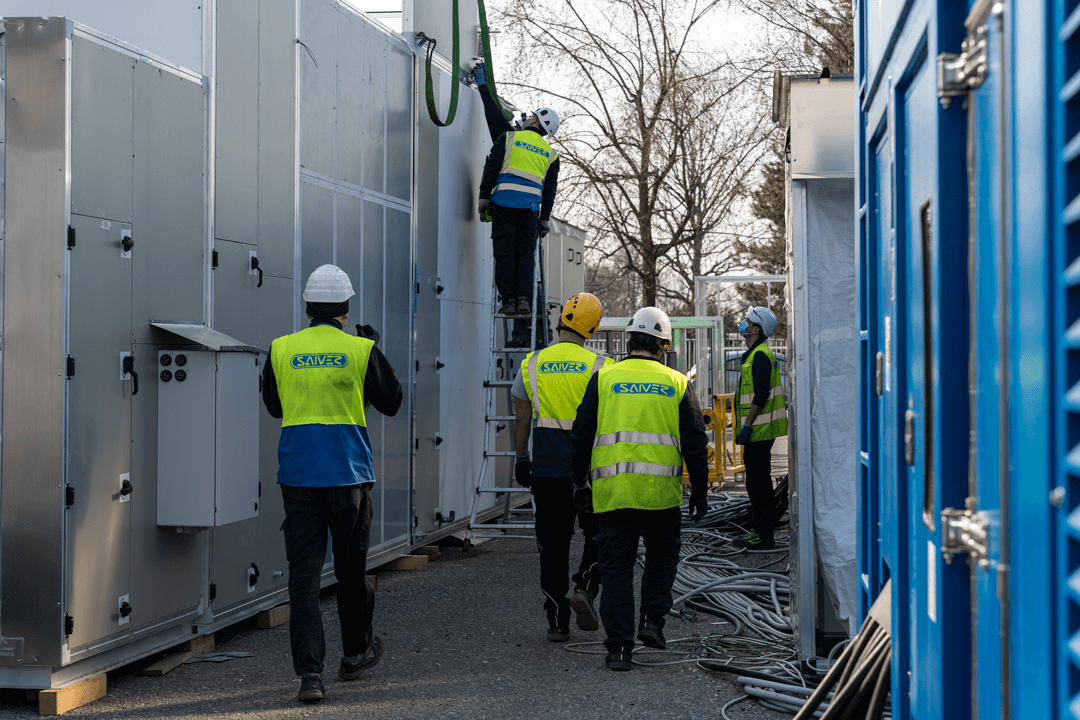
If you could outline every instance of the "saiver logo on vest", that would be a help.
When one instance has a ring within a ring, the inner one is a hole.
[[[520,147],[534,153],[539,154],[546,158],[550,158],[550,153],[536,146],[516,140],[513,144],[517,147]]]
[[[589,369],[585,362],[569,361],[549,361],[541,364],[539,367],[539,373],[584,373]]]
[[[675,396],[675,388],[669,385],[657,383],[646,383],[623,382],[612,385],[612,392],[619,394],[653,394],[671,397]]]
[[[348,365],[349,359],[347,355],[342,353],[321,353],[317,354],[301,354],[293,355],[290,361],[291,367],[295,369],[336,368],[343,368]]]

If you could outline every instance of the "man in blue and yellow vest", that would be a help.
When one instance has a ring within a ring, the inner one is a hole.
[[[596,519],[592,513],[578,513],[574,506],[570,462],[570,429],[590,378],[605,364],[612,364],[612,360],[584,348],[585,341],[594,335],[602,317],[602,307],[598,297],[584,292],[575,295],[564,304],[558,327],[558,342],[542,350],[529,353],[522,362],[512,390],[515,401],[514,435],[517,458],[515,477],[520,485],[531,488],[534,502],[536,539],[540,548],[540,584],[549,626],[548,639],[553,642],[565,642],[569,637],[569,616],[573,608],[579,629],[594,632],[600,625],[593,604],[600,587],[600,573],[597,566]],[[572,577],[575,587],[573,596],[568,599],[569,554],[576,518],[584,536],[584,547],[577,573]],[[530,430],[532,437],[532,460],[529,455]]]
[[[486,160],[479,190],[478,212],[482,218],[490,214],[492,225],[492,240],[495,263],[495,282],[501,302],[498,312],[503,315],[530,316],[533,290],[534,262],[537,235],[546,236],[557,188],[560,159],[547,140],[559,129],[559,116],[550,108],[539,108],[529,116],[521,130],[504,132],[495,141]],[[525,347],[529,344],[527,323],[517,322],[509,346]]]
[[[373,634],[374,588],[366,581],[366,564],[372,513],[370,490],[375,480],[370,439],[366,427],[366,405],[393,417],[401,405],[403,392],[393,368],[375,344],[379,336],[368,326],[356,328],[367,337],[352,336],[343,331],[349,313],[349,299],[354,293],[348,275],[333,265],[322,265],[309,276],[304,293],[310,328],[273,340],[263,374],[262,399],[271,416],[282,419],[278,476],[286,518],[283,526],[289,570],[290,636],[293,667],[300,680],[299,701],[318,702],[325,694],[322,678],[325,644],[319,604],[320,578],[326,555],[327,532],[332,539],[343,656],[337,673],[343,680],[355,680],[382,658],[382,640]]]
[[[742,357],[741,376],[738,398],[741,426],[735,442],[744,446],[745,483],[752,510],[751,531],[746,537],[735,540],[736,545],[753,549],[769,549],[775,547],[774,533],[776,509],[771,474],[771,453],[775,438],[786,435],[788,423],[785,400],[775,356],[765,341],[776,331],[777,317],[768,307],[750,307],[739,326],[739,332],[743,337],[748,350]]]
[[[707,437],[701,410],[685,375],[662,364],[672,338],[670,318],[658,308],[646,307],[636,312],[627,328],[627,359],[601,369],[589,382],[572,428],[572,477],[577,487],[575,503],[593,508],[599,523],[599,559],[603,588],[600,611],[606,634],[607,668],[618,671],[631,670],[634,643],[634,573],[640,538],[646,549],[637,637],[648,648],[667,649],[663,629],[672,604],[671,591],[679,562],[683,491],[682,479],[684,462],[689,474],[691,519],[698,520],[707,512]]]

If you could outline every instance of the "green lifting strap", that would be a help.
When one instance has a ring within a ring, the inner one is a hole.
[[[432,122],[438,127],[445,127],[451,124],[456,114],[458,100],[459,84],[458,77],[454,77],[451,89],[450,104],[445,122],[439,118],[434,95],[431,65],[436,43],[436,39],[427,37],[422,33],[417,34],[428,43],[425,85],[427,109]],[[488,74],[489,89],[493,99],[498,102],[491,60],[490,41],[485,8],[483,0],[477,0],[481,30],[482,45],[485,64]],[[452,5],[453,18],[452,23],[452,59],[453,75],[457,73],[460,66],[460,52],[458,0],[453,0]],[[504,112],[509,120],[509,115]]]

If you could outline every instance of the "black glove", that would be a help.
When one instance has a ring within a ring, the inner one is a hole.
[[[592,487],[588,484],[576,486],[573,502],[575,509],[581,512],[589,514],[593,513],[592,494]]]
[[[382,336],[370,325],[363,325],[357,324],[356,326],[357,336],[372,340],[377,346]]]
[[[705,516],[709,509],[706,492],[702,492],[692,491],[689,503],[689,511],[690,519],[695,522],[700,521]]]
[[[537,225],[538,234],[542,237],[544,237],[549,233],[550,229],[550,225],[549,221],[545,220],[538,220]]]
[[[515,481],[522,487],[527,488],[531,488],[531,460],[527,459],[518,459],[515,466]]]
[[[482,198],[478,200],[478,214],[481,222],[491,222],[492,219],[491,214],[491,203],[490,199]]]

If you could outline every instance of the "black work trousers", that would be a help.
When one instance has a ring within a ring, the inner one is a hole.
[[[324,667],[325,643],[319,602],[321,573],[326,558],[328,531],[332,541],[335,575],[338,582],[337,603],[342,640],[342,654],[347,657],[362,654],[371,645],[373,634],[374,589],[366,581],[366,565],[372,514],[369,483],[336,487],[309,487],[281,486],[286,518],[284,526],[287,559],[289,563],[290,635],[293,664],[296,674],[321,673]]]
[[[598,566],[598,546],[596,539],[598,532],[597,515],[590,513],[580,513],[573,506],[574,485],[569,477],[543,478],[532,477],[532,491],[535,510],[535,526],[537,541],[540,547],[540,586],[545,597],[544,606],[551,627],[565,627],[569,617],[569,556],[576,518],[584,536],[584,547],[578,570],[572,578],[576,590],[581,589],[595,597],[599,590],[601,578]]]
[[[645,565],[641,583],[640,615],[652,618],[662,627],[672,606],[671,591],[678,567],[681,544],[681,507],[660,510],[621,509],[598,514],[599,528],[599,561],[603,586],[600,605],[600,613],[606,634],[605,646],[611,653],[623,648],[632,649],[634,645],[635,623],[634,569],[638,553],[639,538],[645,541]]]
[[[771,451],[774,443],[773,439],[751,442],[744,445],[745,484],[752,511],[751,528],[761,540],[769,541],[774,539],[775,511],[774,491],[771,475]]]
[[[506,208],[492,202],[491,208],[492,220],[492,240],[495,263],[495,283],[502,301],[526,298],[532,304],[534,255],[536,246],[538,213],[530,208]]]

